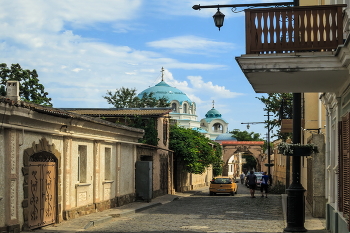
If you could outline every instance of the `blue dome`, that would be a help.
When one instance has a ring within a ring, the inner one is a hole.
[[[160,82],[154,86],[146,89],[139,94],[138,95],[139,98],[142,98],[143,94],[146,93],[148,93],[147,94],[152,92],[154,93],[154,97],[158,99],[164,97],[168,98],[169,101],[176,100],[180,102],[181,103],[185,101],[186,101],[191,104],[192,102],[185,93],[184,93],[178,89],[170,86],[166,83],[163,81]]]
[[[237,139],[231,136],[233,135],[229,133],[223,133],[216,137],[215,141],[237,141]]]
[[[220,112],[213,108],[210,110],[209,110],[205,116],[207,117],[205,118],[221,118],[221,116],[222,116]]]

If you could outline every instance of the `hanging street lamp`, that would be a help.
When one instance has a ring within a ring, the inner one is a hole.
[[[219,30],[220,32],[220,28],[223,26],[224,20],[225,15],[221,12],[220,11],[219,7],[215,15],[213,15],[213,19],[214,19],[215,26],[219,28]]]

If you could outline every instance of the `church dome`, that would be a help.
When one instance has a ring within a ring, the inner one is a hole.
[[[168,101],[176,100],[179,101],[180,104],[182,104],[182,102],[186,101],[191,104],[192,102],[185,93],[184,93],[180,90],[174,87],[172,87],[165,82],[163,81],[160,82],[154,86],[146,89],[139,94],[138,95],[139,98],[142,98],[143,94],[146,93],[148,93],[147,94],[152,92],[154,93],[154,97],[158,99],[164,97],[168,98]]]
[[[231,135],[233,134],[228,133],[224,133],[219,135],[218,135],[215,140],[216,141],[236,141],[238,140]]]
[[[209,110],[205,116],[207,117],[205,118],[219,118],[221,117],[221,113],[217,110],[213,108],[210,110]]]

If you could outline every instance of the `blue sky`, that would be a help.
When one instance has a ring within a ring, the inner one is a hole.
[[[121,87],[136,88],[139,92],[158,83],[161,79],[161,67],[165,69],[164,81],[186,93],[192,101],[196,102],[198,119],[204,118],[207,111],[212,108],[212,101],[215,100],[215,107],[229,123],[229,130],[237,129],[246,130],[246,125],[241,122],[260,122],[266,120],[266,114],[263,110],[264,105],[255,97],[264,95],[255,93],[236,62],[235,57],[245,53],[245,34],[244,13],[232,13],[230,8],[220,10],[226,15],[224,25],[219,32],[214,25],[212,17],[217,9],[192,10],[192,6],[198,4],[205,5],[274,2],[279,1],[245,0],[218,1],[198,0],[178,0],[174,1],[164,0],[16,0],[9,1],[0,0],[0,44],[1,62],[9,64],[18,63],[25,69],[36,69],[40,80],[53,100],[54,107],[58,108],[111,107],[103,97],[109,89],[113,91]],[[265,136],[266,130],[263,124],[255,124],[247,131],[253,131]]]

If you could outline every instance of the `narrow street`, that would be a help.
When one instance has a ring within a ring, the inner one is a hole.
[[[190,232],[243,232],[247,233],[266,232],[282,232],[284,227],[280,195],[271,195],[267,198],[260,198],[260,191],[257,193],[256,198],[250,198],[249,189],[239,183],[238,193],[234,196],[224,195],[209,196],[207,189],[197,192],[190,196],[181,198],[166,204],[157,206],[129,216],[116,218],[98,226],[90,228],[87,232]]]

